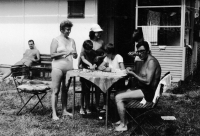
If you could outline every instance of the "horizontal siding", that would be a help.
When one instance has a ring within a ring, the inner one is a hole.
[[[182,72],[182,66],[183,48],[178,46],[167,46],[165,50],[160,50],[158,46],[152,46],[151,49],[152,55],[156,57],[158,60],[161,66],[162,70],[162,75],[163,75],[169,71],[170,71],[174,81],[178,81],[181,80]]]

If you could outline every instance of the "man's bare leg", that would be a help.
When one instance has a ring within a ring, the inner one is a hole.
[[[120,123],[118,127],[117,126],[115,130],[118,131],[126,131],[128,129],[127,126],[127,120],[125,115],[125,111],[124,100],[130,98],[134,99],[135,97],[135,99],[138,98],[143,98],[144,96],[141,90],[134,90],[132,91],[128,90],[128,91],[117,94],[115,97],[116,102],[118,111],[120,118]]]

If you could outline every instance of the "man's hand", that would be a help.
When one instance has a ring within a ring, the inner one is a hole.
[[[127,71],[132,71],[132,68],[131,67],[127,67],[126,70]]]
[[[127,67],[126,70],[127,74],[132,74],[133,73],[133,69],[131,67]]]

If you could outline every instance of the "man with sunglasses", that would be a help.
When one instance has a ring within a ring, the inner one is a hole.
[[[35,45],[33,40],[30,40],[28,41],[29,49],[27,49],[23,55],[23,58],[21,60],[14,64],[15,65],[24,65],[28,66],[28,67],[32,65],[33,62],[38,62],[40,59],[40,54],[39,50],[35,48]],[[0,72],[4,73],[3,74],[1,78],[0,76],[0,82],[4,80],[6,78],[11,74],[11,70],[9,69],[5,69],[1,68],[3,69],[0,68]],[[9,67],[9,65],[5,65],[8,67]]]
[[[145,41],[141,41],[143,42],[139,42],[136,46],[137,48],[137,56],[144,62],[140,70],[137,74],[134,72],[132,68],[128,67],[126,68],[127,74],[133,77],[137,80],[137,82],[136,86],[125,89],[126,90],[116,95],[115,98],[118,111],[120,117],[120,121],[119,121],[116,123],[120,125],[115,128],[116,131],[125,131],[128,129],[127,126],[128,123],[126,118],[125,115],[125,109],[124,102],[128,100],[126,99],[140,99],[144,98],[146,101],[151,102],[152,102],[157,86],[160,80],[161,72],[161,67],[157,59],[150,54],[149,46],[147,42]]]

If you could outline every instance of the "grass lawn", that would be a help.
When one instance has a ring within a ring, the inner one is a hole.
[[[97,114],[93,114],[89,116],[84,116],[84,117],[79,114],[79,105],[78,98],[80,94],[76,94],[76,111],[74,120],[68,117],[62,118],[58,121],[51,121],[51,92],[49,92],[43,101],[45,107],[43,110],[40,105],[36,108],[33,112],[29,113],[30,108],[35,103],[37,99],[32,100],[28,105],[22,112],[22,115],[17,116],[16,113],[22,105],[16,91],[11,91],[13,90],[13,86],[7,83],[6,88],[9,91],[0,91],[0,136],[129,136],[131,132],[131,128],[129,131],[123,133],[114,131],[114,127],[111,122],[108,129],[105,128],[105,124],[104,120],[99,120]],[[198,80],[190,80],[179,87],[175,87],[169,91],[175,94],[178,93],[186,94],[184,97],[170,96],[162,96],[156,109],[154,113],[157,116],[175,116],[177,120],[173,121],[161,121],[165,124],[160,129],[161,136],[199,136],[200,134],[200,84]],[[72,101],[72,87],[69,92],[69,110],[71,109]],[[58,109],[59,116],[61,113],[61,103],[59,98]],[[158,119],[154,118],[152,120],[153,122]],[[115,114],[113,112],[110,117]]]

